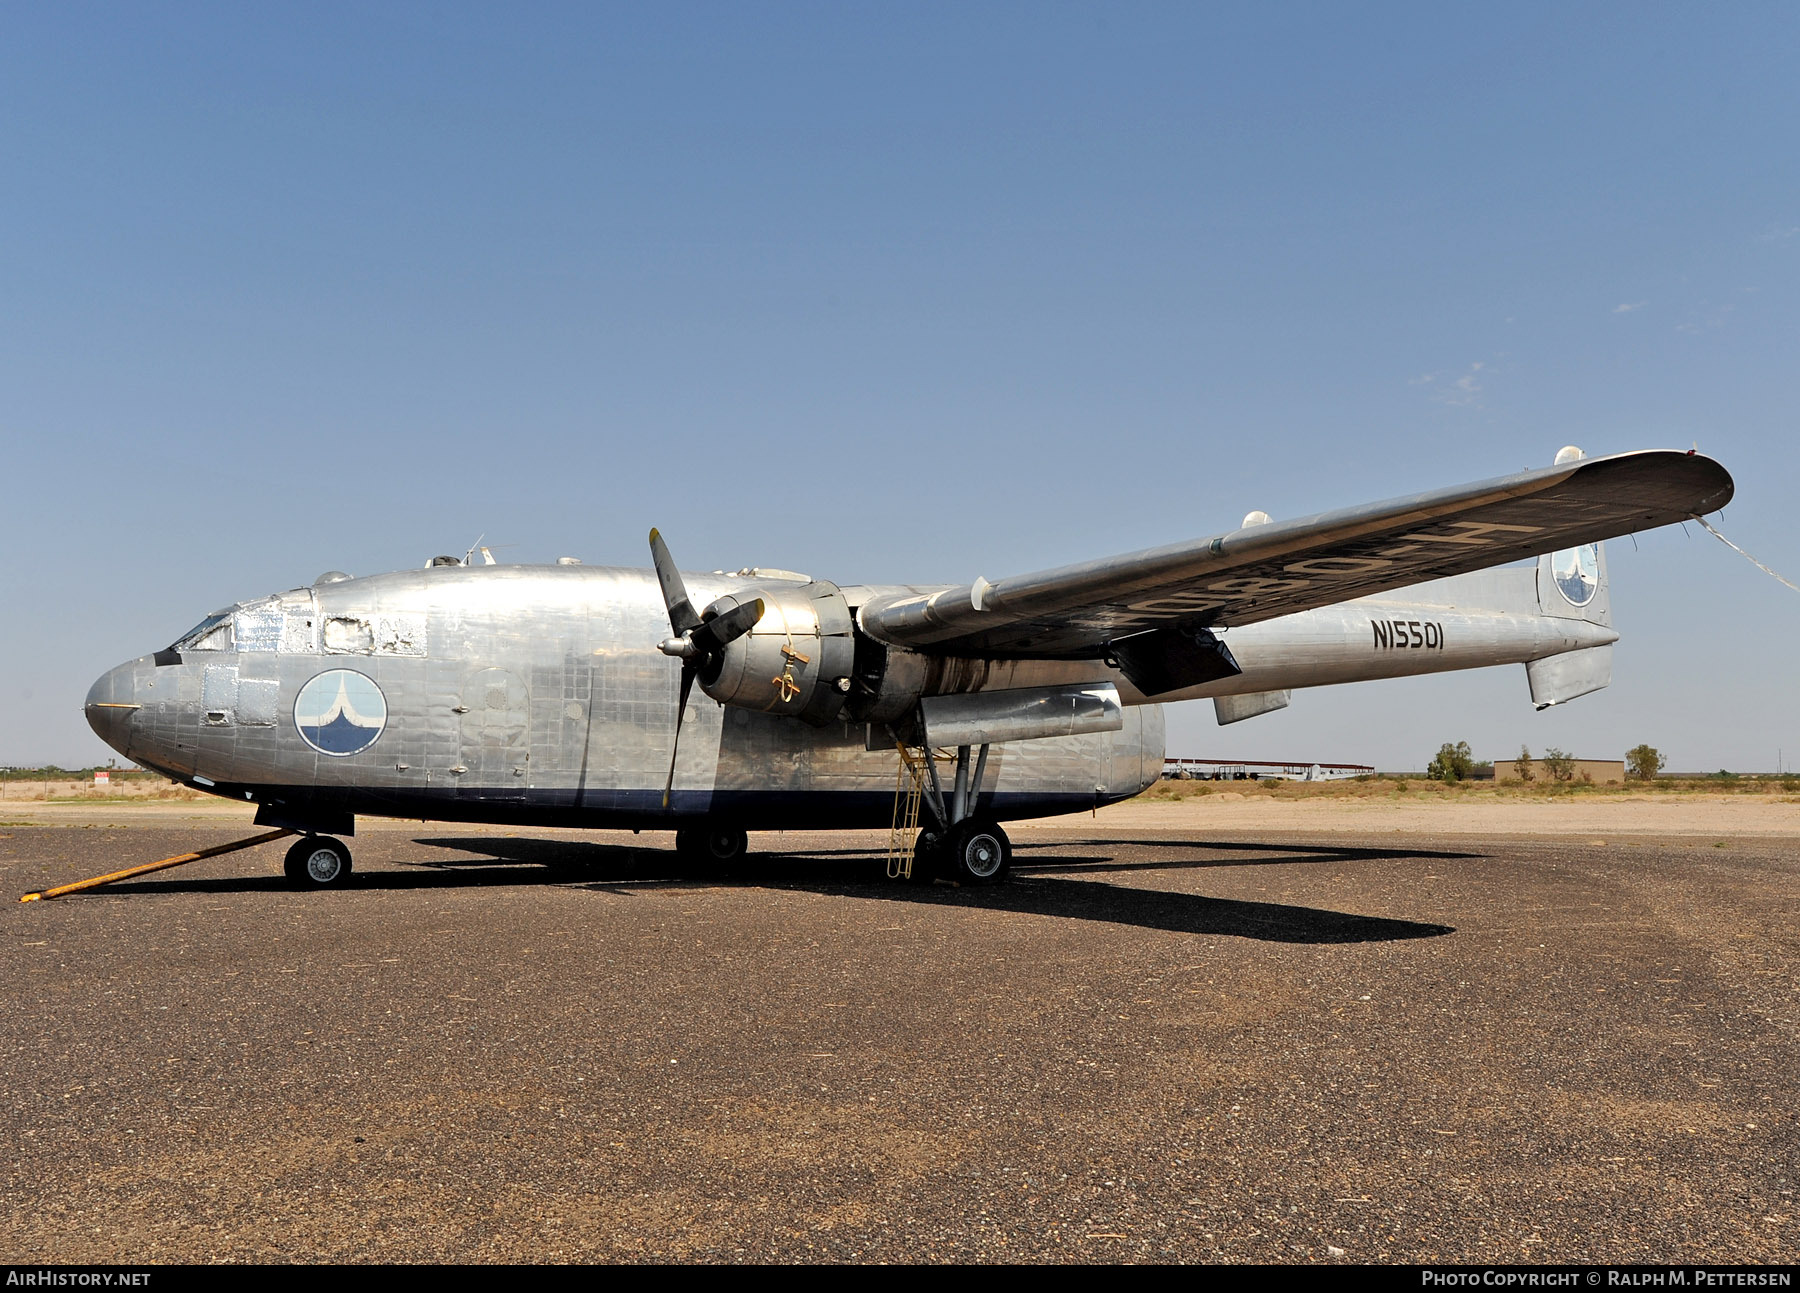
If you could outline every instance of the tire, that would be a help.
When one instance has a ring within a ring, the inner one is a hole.
[[[702,827],[684,828],[676,833],[676,846],[678,855],[690,862],[712,868],[728,868],[742,861],[748,853],[747,832],[733,826],[709,825]]]
[[[343,887],[348,881],[354,869],[349,849],[340,840],[322,836],[304,836],[289,848],[284,861],[284,873],[297,888],[312,890]]]
[[[941,854],[941,875],[963,885],[989,885],[1002,882],[1010,868],[1011,856],[1010,841],[998,824],[989,820],[975,818],[964,820],[952,828]]]

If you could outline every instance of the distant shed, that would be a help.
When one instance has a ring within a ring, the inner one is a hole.
[[[1573,759],[1572,764],[1572,781],[1596,784],[1622,783],[1625,779],[1624,760]],[[1521,781],[1516,759],[1498,760],[1494,762],[1494,778],[1499,783],[1516,783]],[[1532,759],[1530,763],[1531,775],[1530,780],[1538,782],[1554,781],[1541,759]]]

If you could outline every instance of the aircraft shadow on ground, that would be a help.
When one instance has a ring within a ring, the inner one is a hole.
[[[817,890],[865,900],[962,907],[1119,924],[1164,931],[1300,944],[1346,944],[1436,937],[1455,932],[1449,926],[1290,905],[1136,888],[1076,877],[1080,873],[1257,865],[1339,863],[1398,858],[1469,858],[1480,854],[1306,845],[1130,841],[1132,848],[1164,848],[1181,855],[1161,861],[1118,863],[1109,854],[1070,854],[1068,845],[1040,845],[1021,850],[1014,881],[987,889],[903,883],[885,877],[885,849],[852,849],[756,854],[727,876],[698,871],[672,850],[555,839],[484,837],[418,837],[417,846],[467,853],[467,857],[400,858],[404,868],[360,871],[349,882],[352,889],[392,891],[479,887],[570,886],[625,894],[649,886],[692,884]],[[111,894],[292,893],[290,884],[278,875],[134,882],[108,886]],[[1249,859],[1194,856],[1210,849],[1261,854]],[[1076,841],[1075,847],[1100,845],[1116,850],[1120,841]]]
[[[1131,839],[1128,844],[1134,849],[1157,849],[1174,851],[1182,856],[1138,862],[1119,862],[1109,854],[1094,857],[1066,855],[1066,849],[1087,847],[1118,848],[1123,841],[1098,839],[1014,847],[1014,874],[1045,874],[1086,870],[1115,871],[1243,867],[1273,865],[1344,863],[1390,859],[1454,860],[1480,858],[1482,854],[1430,849],[1380,848],[1309,844],[1226,841],[1208,842]],[[1251,853],[1251,857],[1195,857],[1195,850],[1216,850],[1233,853]],[[1056,855],[1039,858],[1037,852],[1054,849]]]
[[[484,837],[419,839],[419,843],[513,863],[534,863],[595,888],[610,889],[649,882],[692,882],[826,890],[854,897],[891,902],[949,905],[1124,924],[1173,932],[1232,935],[1266,941],[1301,943],[1357,943],[1441,936],[1455,931],[1447,926],[1279,904],[1239,901],[1175,892],[1139,889],[1074,878],[1072,872],[1356,861],[1396,857],[1470,857],[1426,851],[1330,847],[1300,849],[1271,845],[1253,846],[1270,855],[1249,861],[1200,858],[1141,863],[1112,864],[1109,855],[1072,856],[1060,850],[1030,864],[1015,863],[1016,880],[989,889],[909,884],[885,878],[885,850],[856,850],[754,855],[727,878],[698,874],[672,851],[557,840]],[[473,858],[426,863],[433,869],[461,872],[471,865],[494,871]],[[1189,851],[1214,846],[1164,842],[1150,845]],[[862,867],[847,865],[850,858],[864,859]]]

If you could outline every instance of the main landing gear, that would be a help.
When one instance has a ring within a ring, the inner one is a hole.
[[[929,829],[920,832],[915,848],[912,879],[926,881],[942,879],[965,885],[991,885],[1004,880],[1011,864],[1011,848],[1009,838],[997,822],[983,817],[971,817],[957,823],[945,834]]]
[[[301,889],[322,889],[342,887],[352,874],[352,859],[348,847],[335,838],[309,835],[297,840],[286,853],[283,870],[290,882]]]
[[[1003,881],[1011,865],[1010,839],[995,819],[975,811],[990,748],[983,744],[971,772],[971,748],[966,745],[958,747],[953,795],[946,802],[928,746],[923,759],[930,784],[926,804],[934,821],[919,832],[910,877],[916,881],[943,879],[962,885],[989,885]]]

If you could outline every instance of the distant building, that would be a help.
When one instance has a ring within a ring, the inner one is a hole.
[[[1624,760],[1572,759],[1572,781],[1596,784],[1622,783],[1625,779]],[[1521,782],[1516,759],[1496,759],[1493,764],[1495,781],[1500,783]],[[1554,782],[1542,759],[1532,759],[1530,763],[1532,782]]]
[[[1352,764],[1171,758],[1165,758],[1164,779],[1181,780],[1295,780],[1304,781],[1340,780],[1373,775],[1375,769],[1369,765]]]

